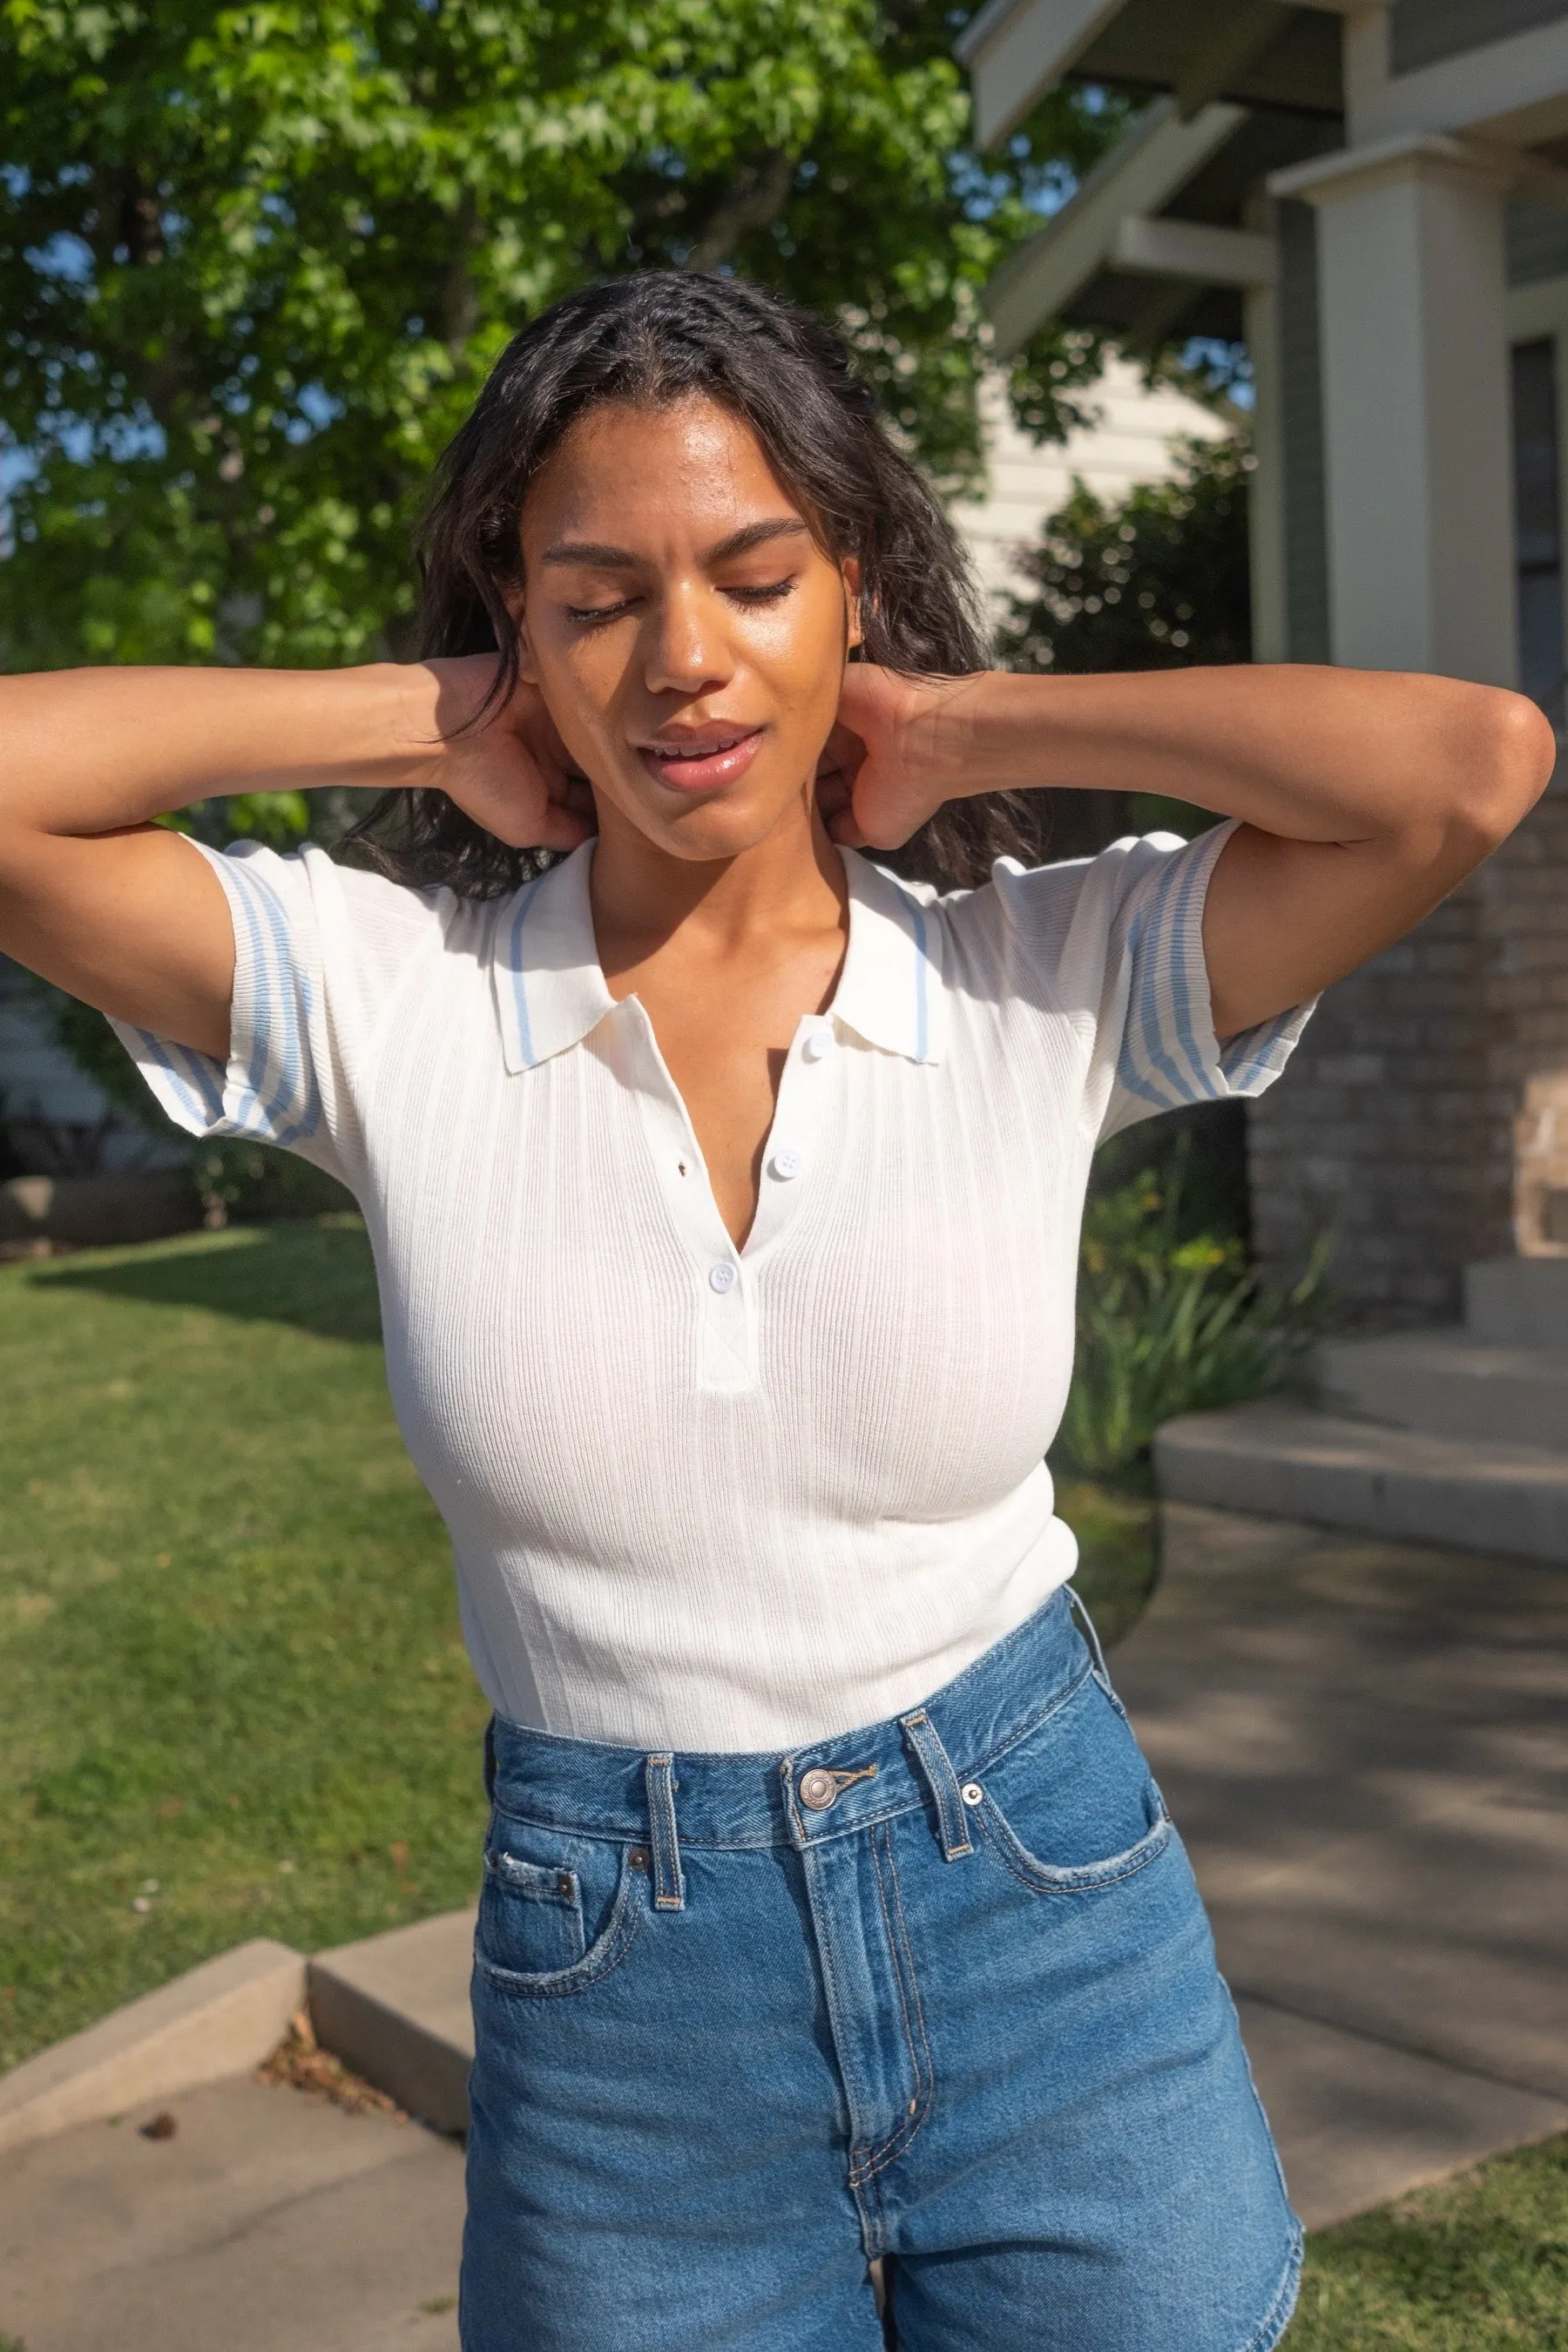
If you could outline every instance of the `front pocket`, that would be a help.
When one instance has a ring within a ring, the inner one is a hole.
[[[1085,1893],[1116,1885],[1156,1860],[1169,1841],[1172,1825],[1126,1717],[1093,1676],[1087,1675],[1069,1697],[1014,1745],[994,1757],[963,1788],[964,1806],[985,1847],[1020,1883],[1041,1893]]]
[[[1162,1809],[1143,1837],[1114,1856],[1078,1864],[1053,1864],[1040,1860],[1024,1846],[987,1794],[971,1809],[999,1858],[1016,1877],[1037,1892],[1062,1894],[1096,1891],[1131,1877],[1158,1857],[1169,1841],[1172,1824]]]
[[[519,1996],[572,1992],[595,1982],[625,1957],[642,1915],[645,1872],[634,1864],[630,1849],[618,1842],[579,1838],[497,1814],[488,1843],[475,1940],[476,1967],[489,1984]]]

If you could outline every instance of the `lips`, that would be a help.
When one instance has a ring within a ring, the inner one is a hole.
[[[716,791],[735,782],[747,771],[762,741],[763,729],[717,725],[699,730],[678,730],[638,747],[638,756],[647,772],[665,786],[679,792],[698,793]]]

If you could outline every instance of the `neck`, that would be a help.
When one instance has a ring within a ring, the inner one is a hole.
[[[601,961],[607,974],[655,952],[680,930],[688,946],[714,956],[743,954],[804,932],[846,928],[847,895],[842,858],[828,835],[812,799],[802,796],[762,841],[729,858],[690,859],[674,856],[647,839],[611,808],[604,808],[591,870],[590,898]]]

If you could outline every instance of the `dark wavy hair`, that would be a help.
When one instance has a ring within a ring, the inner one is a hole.
[[[974,592],[960,541],[931,487],[892,438],[843,338],[817,317],[755,283],[721,275],[657,270],[620,278],[564,298],[520,331],[502,352],[469,415],[441,458],[416,544],[423,588],[418,644],[421,657],[500,651],[494,705],[515,687],[520,654],[505,598],[521,584],[519,517],[533,479],[572,425],[593,406],[610,402],[660,405],[702,394],[742,419],[835,561],[854,555],[861,567],[865,659],[908,673],[969,674],[988,667]],[[388,793],[349,835],[392,878],[416,886],[445,885],[468,897],[503,895],[557,859],[559,853],[507,847],[437,790]],[[997,855],[1037,856],[1040,845],[1032,810],[1021,795],[993,793],[947,804],[886,861],[909,876],[951,888],[984,881]]]

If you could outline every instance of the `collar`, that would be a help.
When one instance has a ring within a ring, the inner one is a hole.
[[[849,932],[845,963],[829,1013],[867,1043],[921,1064],[940,1062],[945,1044],[945,1004],[941,960],[941,924],[928,898],[851,848],[842,848],[849,895]]]
[[[591,839],[497,908],[490,966],[506,1066],[510,1074],[528,1069],[581,1042],[616,1004],[605,984],[594,938],[588,887],[594,844]],[[921,1064],[940,1061],[945,1039],[945,1002],[942,979],[939,924],[930,905],[909,886],[851,849],[841,849],[850,898],[847,957],[828,1016],[870,1045]]]
[[[587,890],[595,842],[591,838],[498,908],[492,940],[492,970],[506,1068],[511,1073],[532,1067],[580,1042],[615,1006],[598,961]]]

